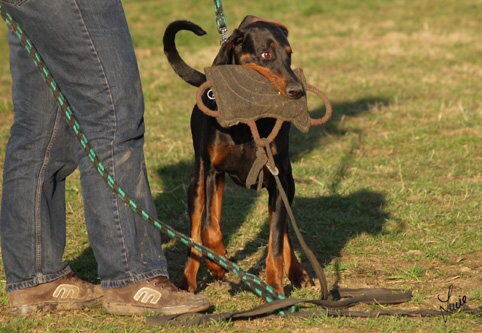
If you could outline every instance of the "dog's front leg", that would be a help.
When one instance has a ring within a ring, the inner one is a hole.
[[[291,283],[297,287],[313,285],[312,281],[298,260],[293,250],[288,232],[288,223],[287,212],[285,204],[278,189],[268,189],[269,195],[270,235],[268,245],[268,253],[266,261],[266,265],[267,283],[278,291],[279,293],[284,294],[282,281],[283,275],[283,268]],[[286,178],[280,178],[287,196],[290,207],[293,200],[295,187],[291,173],[287,173]]]
[[[301,264],[298,260],[293,250],[289,236],[288,231],[288,225],[286,225],[285,233],[284,234],[283,251],[284,266],[285,272],[292,284],[296,287],[301,287],[314,286],[313,282]],[[285,176],[287,183],[287,189],[286,193],[291,207],[291,205],[294,198],[295,189],[295,185],[291,171],[291,167]]]
[[[285,269],[286,274],[291,282],[295,287],[303,287],[314,286],[314,284],[310,277],[296,257],[291,245],[291,242],[287,231],[284,237],[284,243],[283,254]]]
[[[279,293],[284,295],[283,282],[282,283],[283,273],[283,265],[284,261],[283,256],[283,249],[285,233],[287,233],[287,214],[279,192],[274,183],[273,186],[268,186],[269,198],[269,219],[270,229],[266,262],[266,282]]]

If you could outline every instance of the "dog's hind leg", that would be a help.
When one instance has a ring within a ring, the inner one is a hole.
[[[206,175],[206,218],[202,233],[204,244],[218,254],[224,256],[226,255],[226,250],[222,241],[222,235],[220,223],[221,219],[222,203],[225,180],[225,173],[214,173]],[[226,270],[210,260],[206,260],[206,263],[212,275],[219,280],[223,280],[226,273]]]
[[[192,175],[188,190],[188,208],[191,225],[191,238],[198,243],[202,243],[201,234],[201,230],[205,207],[205,181],[204,177],[203,166],[201,165],[196,168]],[[192,293],[196,292],[197,284],[196,280],[202,254],[190,247],[188,249],[188,260],[182,277],[177,286]]]

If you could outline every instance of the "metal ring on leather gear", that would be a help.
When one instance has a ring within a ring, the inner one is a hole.
[[[212,89],[209,89],[206,93],[207,98],[209,98],[211,100],[215,100],[215,97],[213,92]]]

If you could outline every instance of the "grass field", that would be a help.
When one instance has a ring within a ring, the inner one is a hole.
[[[330,287],[383,287],[414,291],[411,303],[386,307],[409,309],[439,309],[451,284],[455,298],[465,296],[470,307],[482,306],[482,49],[482,0],[366,0],[245,1],[239,2],[225,0],[223,4],[231,33],[245,15],[251,14],[283,22],[290,30],[294,67],[302,67],[308,82],[324,91],[332,101],[335,114],[324,128],[312,128],[308,134],[292,131],[291,154],[297,190],[293,210],[305,238],[324,267]],[[189,123],[195,90],[178,78],[170,68],[162,52],[162,34],[168,23],[176,19],[188,19],[201,25],[209,34],[203,37],[181,32],[178,42],[180,52],[187,62],[199,69],[210,66],[219,46],[212,1],[125,0],[124,4],[139,61],[146,103],[146,153],[150,180],[160,219],[187,234],[186,191],[193,160]],[[105,314],[100,307],[79,311],[31,315],[20,319],[8,315],[4,271],[0,264],[0,332],[143,332],[154,331],[177,332],[316,332],[322,330],[341,332],[371,331],[376,332],[482,332],[482,318],[463,314],[450,315],[445,323],[441,317],[426,318],[382,317],[374,319],[315,317],[308,319],[263,319],[230,323],[218,322],[202,327],[167,328],[146,326],[146,317],[118,317]],[[243,189],[228,182],[223,210],[224,239],[231,259],[263,278],[268,234],[266,195]],[[69,178],[67,193],[68,242],[64,257],[80,277],[100,284],[84,226],[78,171]],[[214,281],[203,264],[199,276],[199,292],[210,298],[212,313],[246,310],[259,304],[260,300],[229,273],[225,283]],[[13,118],[8,61],[8,48],[5,38],[0,38],[0,169]],[[175,282],[182,273],[186,248],[164,236],[164,247],[172,277]],[[286,290],[292,297],[317,298],[320,288],[292,289],[286,279]],[[315,117],[323,113],[324,106],[309,95],[309,107]],[[293,236],[294,245],[306,269],[312,274],[309,264]],[[370,311],[371,306],[358,306],[360,310]]]

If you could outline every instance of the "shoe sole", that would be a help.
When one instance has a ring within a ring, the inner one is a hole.
[[[45,302],[14,307],[10,307],[9,310],[10,314],[16,316],[20,316],[25,315],[30,313],[47,311],[47,312],[63,310],[71,310],[80,309],[88,307],[92,307],[98,305],[102,303],[102,297],[93,300],[78,302],[58,302],[54,301],[50,302]]]
[[[168,306],[160,308],[156,307],[139,306],[131,304],[119,303],[108,303],[104,302],[103,307],[104,311],[111,314],[122,315],[141,315],[152,312],[163,315],[177,315],[187,313],[195,313],[204,311],[208,309],[210,305],[203,302],[203,303],[198,305],[194,304],[185,305],[179,306]]]

